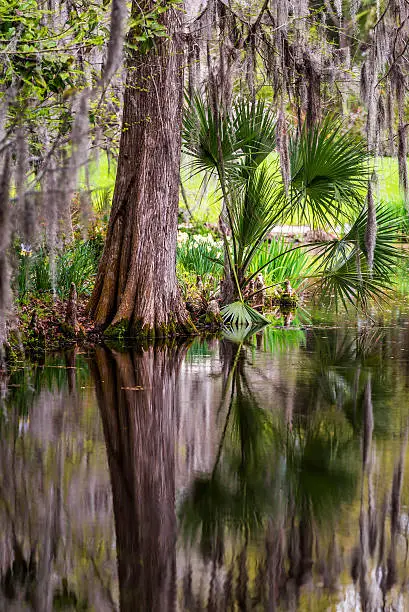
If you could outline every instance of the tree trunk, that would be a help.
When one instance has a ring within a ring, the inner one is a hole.
[[[175,501],[175,391],[179,367],[186,351],[184,347],[167,347],[159,348],[151,347],[144,351],[135,351],[124,353],[110,351],[102,347],[97,348],[92,368],[103,425],[112,487],[115,522],[121,612],[130,612],[135,610],[170,611],[176,609],[176,524]]]
[[[147,52],[133,51],[128,63],[128,71],[124,97],[123,125],[121,137],[116,183],[106,242],[89,308],[90,313],[99,327],[109,328],[111,332],[149,336],[165,336],[186,329],[190,323],[178,289],[175,266],[177,231],[183,90],[183,47],[181,33],[181,5],[177,9],[171,8],[162,15],[161,20],[167,31],[169,37],[157,37]],[[153,0],[145,0],[142,6],[134,0],[132,11],[139,14],[142,9],[148,12],[157,6]],[[130,43],[138,32],[130,31]]]

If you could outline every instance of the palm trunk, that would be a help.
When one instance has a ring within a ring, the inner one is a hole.
[[[177,10],[171,7],[161,18],[169,38],[156,38],[148,52],[134,51],[129,60],[124,102],[123,123],[115,189],[105,248],[99,268],[94,291],[89,306],[90,313],[98,326],[131,335],[162,336],[178,332],[189,326],[188,316],[178,289],[175,266],[179,193],[179,177],[183,88],[183,47],[181,33],[181,6]],[[142,9],[148,12],[156,6],[152,0],[145,0],[142,6],[134,0],[133,11],[139,14]],[[135,32],[130,33],[131,42]]]

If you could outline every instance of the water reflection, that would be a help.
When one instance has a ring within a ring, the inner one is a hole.
[[[409,413],[408,325],[405,318],[392,328],[266,329],[252,336],[229,334],[226,339],[124,350],[100,347],[87,356],[74,352],[19,370],[3,382],[0,419],[0,523],[4,535],[0,543],[0,610],[322,610],[409,610],[407,561],[409,486],[407,480]]]
[[[310,414],[295,414],[295,405],[284,411],[278,400],[267,401],[251,382],[261,370],[251,357],[245,343],[235,344],[223,341],[220,348],[223,376],[222,398],[217,412],[224,417],[213,467],[209,474],[196,476],[180,507],[180,525],[191,547],[196,539],[203,559],[212,563],[212,588],[208,595],[213,599],[212,609],[230,609],[237,605],[239,609],[274,609],[279,602],[287,609],[296,609],[302,586],[313,580],[314,548],[318,546],[318,529],[334,528],[340,504],[352,502],[357,487],[359,447],[352,428],[343,414],[336,410],[318,410],[319,392],[311,403]],[[333,537],[329,545],[325,581],[327,586],[334,588],[338,579],[334,574],[339,567],[336,543]],[[230,547],[239,551],[230,560],[230,568],[224,566],[226,558],[226,538]],[[185,596],[186,609],[194,599],[189,591]],[[253,564],[254,581],[250,579],[249,565]],[[234,576],[237,582],[236,590],[230,587]],[[215,583],[224,591],[214,594]],[[217,569],[229,571],[223,585],[223,572]],[[314,383],[321,392],[321,385],[318,379]],[[267,384],[268,374],[261,376]]]
[[[174,610],[176,603],[176,525],[175,502],[175,388],[178,371],[185,351],[182,347],[164,347],[137,351],[119,352],[103,348],[97,348],[92,370],[103,425],[113,496],[118,562],[118,570],[121,611],[148,610]]]
[[[115,553],[108,541],[113,538],[111,496],[108,476],[97,464],[104,452],[100,422],[95,418],[96,408],[87,405],[85,394],[81,389],[89,382],[89,372],[83,357],[69,352],[65,357],[53,361],[47,365],[29,366],[19,370],[6,381],[6,390],[0,399],[0,521],[2,536],[0,546],[0,610],[90,610],[92,605],[103,611],[106,600],[114,600],[115,595],[111,593],[112,577],[115,572]],[[102,555],[100,548],[108,544]]]

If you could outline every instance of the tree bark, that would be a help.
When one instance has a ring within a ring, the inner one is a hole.
[[[183,43],[181,33],[181,6],[177,9],[169,8],[160,19],[169,37],[156,37],[148,52],[133,51],[128,63],[121,138],[116,182],[106,242],[89,308],[90,313],[98,327],[131,335],[167,336],[190,327],[190,322],[179,292],[176,276],[176,253],[183,91]],[[156,7],[154,0],[145,0],[142,5],[134,0],[132,9],[135,14],[143,10],[147,12]],[[138,32],[130,32],[130,43]]]

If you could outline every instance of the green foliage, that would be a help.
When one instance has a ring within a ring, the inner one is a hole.
[[[261,270],[267,286],[282,283],[289,279],[293,289],[297,290],[306,278],[310,275],[313,270],[312,262],[305,250],[287,243],[283,238],[279,238],[263,243],[255,253],[250,265],[249,270],[251,274],[256,274]]]
[[[398,220],[400,224],[399,228],[399,233],[398,237],[403,241],[406,241],[409,236],[409,217],[407,207],[405,201],[403,197],[398,197],[394,198],[390,198],[382,200],[385,206],[393,212],[393,216]]]
[[[55,253],[56,277],[56,294],[62,299],[66,299],[69,294],[71,283],[75,283],[78,295],[90,295],[92,290],[100,253],[99,245],[95,240],[76,242],[71,246]],[[46,247],[42,247],[31,256],[20,254],[20,261],[16,279],[16,286],[20,300],[28,293],[42,294],[53,292],[50,267],[50,255]]]
[[[112,187],[105,187],[101,188],[93,189],[91,196],[91,200],[93,209],[100,215],[105,215],[109,214],[111,207],[113,192]]]
[[[251,317],[244,307],[239,308],[244,288],[262,270],[271,284],[291,278],[297,287],[308,276],[321,277],[320,286],[325,297],[367,308],[370,297],[383,297],[396,264],[397,254],[395,246],[399,224],[384,207],[378,208],[378,232],[373,271],[368,269],[365,242],[367,219],[364,203],[370,168],[366,145],[351,133],[343,131],[341,122],[330,116],[312,128],[303,127],[301,131],[290,138],[290,172],[287,191],[281,177],[278,156],[268,157],[275,147],[274,115],[265,101],[252,102],[245,100],[234,101],[230,113],[219,114],[197,93],[191,100],[187,100],[184,124],[184,151],[191,159],[192,172],[216,173],[226,212],[225,218],[232,236],[224,242],[232,278],[236,281],[236,301],[231,310],[223,309],[224,318],[248,324]],[[345,236],[317,245],[320,249],[319,255],[311,265],[305,254],[273,242],[269,247],[264,244],[270,229],[293,218],[336,231],[348,221],[352,226]]]
[[[259,166],[275,148],[275,114],[270,104],[265,100],[259,100],[253,103],[246,100],[236,99],[233,103],[230,113],[215,116],[210,104],[197,92],[191,99],[186,98],[186,102],[183,123],[183,151],[190,158],[189,166],[193,174],[197,172],[204,172],[220,176],[222,164],[225,171],[244,173],[253,166]]]
[[[75,103],[84,88],[94,87],[101,80],[101,73],[93,67],[95,60],[93,53],[97,50],[103,55],[110,37],[109,25],[111,2],[89,2],[67,3],[53,7],[39,0],[0,0],[0,102],[7,96],[5,123],[12,137],[16,125],[24,126],[30,151],[38,163],[46,154],[47,143],[53,143],[53,151],[64,150],[69,155],[70,142],[61,137],[70,134]],[[115,87],[106,86],[103,97],[90,95],[89,121],[91,125],[100,127],[101,138],[98,144],[108,151],[115,150],[118,143],[121,102]],[[146,44],[153,45],[156,38],[166,35],[166,30],[161,21],[162,13],[179,5],[178,0],[156,5],[150,12],[137,8],[127,26],[141,34],[135,42],[139,51]],[[47,140],[38,131],[39,125],[46,126]],[[36,174],[30,173],[30,179],[35,182]],[[83,71],[86,64],[91,67],[91,71]]]
[[[231,327],[242,326],[248,326],[268,324],[270,321],[264,317],[261,313],[258,312],[243,301],[237,301],[222,307],[221,312],[224,323],[233,326]]]
[[[315,264],[320,270],[320,278],[317,282],[323,299],[329,301],[341,302],[346,307],[348,303],[366,308],[371,298],[386,298],[386,290],[391,284],[391,279],[396,274],[399,261],[403,255],[402,251],[395,245],[399,237],[402,220],[396,217],[394,211],[384,205],[380,205],[377,209],[377,239],[374,254],[373,270],[369,271],[365,241],[365,236],[367,221],[367,209],[363,208],[350,230],[340,239],[336,239],[321,244],[321,251],[315,259]]]
[[[21,256],[17,273],[16,280],[17,291],[20,299],[24,298],[28,292],[29,288],[30,260],[28,256]]]
[[[203,277],[209,274],[220,279],[223,267],[223,255],[222,244],[215,241],[210,235],[206,236],[199,236],[188,236],[186,240],[179,242],[177,248],[177,260],[188,272],[192,272]]]
[[[184,117],[184,151],[191,159],[192,173],[203,171],[218,177],[226,211],[226,218],[231,234],[231,246],[225,237],[225,248],[228,255],[228,263],[235,281],[238,298],[242,301],[241,291],[245,284],[245,273],[257,246],[262,242],[270,228],[278,220],[277,211],[274,204],[281,195],[278,166],[272,171],[272,164],[263,164],[275,145],[275,119],[273,111],[266,101],[262,100],[252,103],[245,100],[238,100],[234,103],[230,113],[215,113],[198,93],[191,100],[187,100],[187,106]],[[243,321],[250,315],[246,308],[241,308],[240,317]],[[228,313],[224,310],[224,317],[230,317]]]
[[[37,293],[44,293],[51,292],[52,288],[51,282],[49,258],[47,251],[44,247],[40,247],[33,260],[33,266],[31,272],[31,279],[33,291]]]
[[[69,294],[71,283],[75,284],[78,294],[90,295],[92,291],[97,264],[94,246],[91,242],[79,242],[72,248],[64,250],[59,254],[57,262],[57,287],[56,285],[57,294],[63,299],[67,298]]]
[[[6,89],[12,82],[19,85],[18,104],[19,112],[29,113],[33,111],[33,101],[43,102],[51,95],[62,94],[68,90],[80,85],[81,69],[76,64],[74,52],[76,45],[103,46],[106,33],[104,25],[106,7],[101,5],[97,11],[94,5],[82,5],[80,9],[70,13],[65,23],[53,19],[50,12],[36,0],[26,0],[22,2],[15,0],[0,0],[0,53],[7,58],[0,73],[0,81]],[[25,108],[24,102],[30,98],[32,108]]]
[[[289,155],[291,170],[288,214],[295,213],[300,220],[315,226],[335,228],[344,217],[356,214],[361,209],[369,175],[369,162],[367,148],[363,140],[359,140],[349,132],[343,132],[341,122],[330,114],[319,124],[310,128],[304,125],[301,134],[291,138]]]
[[[166,27],[162,24],[162,16],[168,11],[173,8],[177,9],[181,7],[181,0],[168,0],[164,3],[155,5],[151,10],[141,10],[140,6],[136,4],[137,8],[132,14],[129,25],[130,27],[130,33],[126,45],[129,50],[136,49],[141,53],[147,53],[154,46],[156,38],[160,38],[168,36]]]

